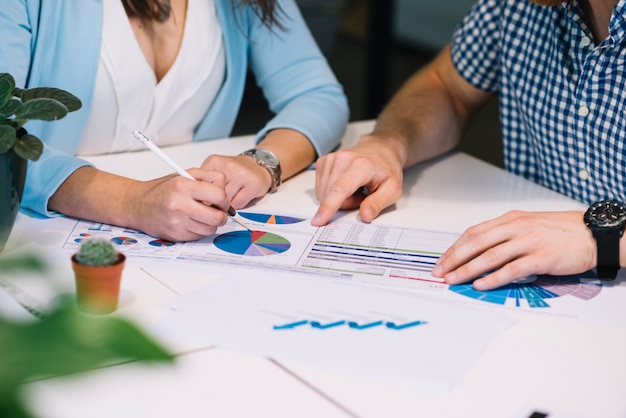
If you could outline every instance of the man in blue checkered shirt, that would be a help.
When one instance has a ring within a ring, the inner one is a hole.
[[[409,79],[382,112],[372,133],[361,138],[356,146],[320,158],[317,163],[316,195],[321,203],[312,224],[325,225],[338,209],[358,208],[361,219],[368,223],[402,196],[402,169],[447,152],[456,146],[470,117],[495,94],[499,94],[506,169],[576,199],[588,203],[607,198],[626,198],[626,170],[624,146],[626,131],[626,0],[478,0],[455,32],[451,43],[425,68]],[[544,273],[558,275],[582,273],[596,266],[597,256],[596,243],[580,212],[543,213],[512,212],[468,229],[440,260],[432,273],[453,284],[469,281],[485,273],[492,272],[473,282],[477,290],[492,289],[528,275]],[[621,245],[621,264],[626,264],[626,245]],[[353,193],[363,186],[370,192],[367,196]]]

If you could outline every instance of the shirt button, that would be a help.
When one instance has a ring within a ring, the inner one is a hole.
[[[583,105],[578,110],[578,115],[583,117],[588,115],[590,112],[588,107]]]
[[[590,38],[585,36],[581,40],[581,46],[586,47],[590,45],[591,44],[591,40]]]
[[[588,171],[583,169],[581,170],[580,170],[578,174],[579,174],[580,179],[585,180],[589,179],[590,175]]]

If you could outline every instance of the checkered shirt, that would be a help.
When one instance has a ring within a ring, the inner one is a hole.
[[[606,198],[626,199],[626,0],[620,0],[611,17],[609,37],[595,46],[590,30],[585,23],[577,0],[569,0],[559,6],[549,7],[535,5],[526,0],[479,0],[456,29],[452,41],[452,60],[459,73],[470,83],[481,90],[499,93],[500,113],[506,168],[510,171],[571,197],[587,203]]]

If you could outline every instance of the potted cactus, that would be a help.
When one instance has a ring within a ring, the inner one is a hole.
[[[42,87],[23,89],[17,87],[14,77],[7,73],[0,73],[0,251],[3,250],[14,224],[20,206],[26,175],[28,160],[37,161],[43,152],[43,143],[39,138],[27,132],[24,126],[29,120],[36,120],[53,121],[63,118],[70,112],[80,109],[82,105],[81,101],[70,93],[60,89],[48,87]]]
[[[78,252],[71,257],[72,265],[75,275],[77,302],[79,309],[88,313],[103,314],[113,312],[118,306],[121,278],[126,258],[124,254],[118,252],[110,241],[100,238],[91,238],[82,242]]]

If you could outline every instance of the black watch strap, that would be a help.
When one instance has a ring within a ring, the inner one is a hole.
[[[620,268],[619,245],[619,241],[622,234],[622,231],[618,229],[595,231],[594,236],[597,242],[597,274],[600,279],[609,280],[615,279]]]

